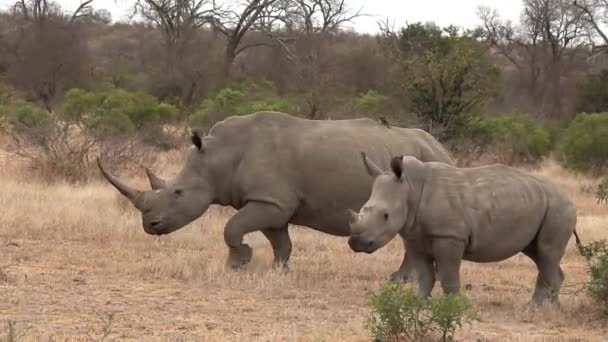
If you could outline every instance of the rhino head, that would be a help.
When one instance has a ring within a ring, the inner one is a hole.
[[[362,207],[358,213],[350,210],[350,236],[348,242],[351,249],[356,252],[372,253],[384,246],[400,232],[406,224],[409,210],[408,195],[411,191],[409,183],[404,179],[402,157],[394,157],[391,161],[391,171],[383,171],[362,152],[363,162],[368,174],[375,179],[369,199]]]
[[[205,166],[207,159],[203,149],[201,136],[199,132],[195,131],[192,136],[192,141],[195,146],[189,156],[183,168],[174,179],[165,180],[155,175],[146,167],[146,171],[152,190],[142,191],[132,188],[106,170],[98,158],[97,162],[98,166],[106,180],[114,186],[119,192],[130,200],[134,207],[142,213],[142,223],[145,232],[152,235],[165,235],[180,229],[204,214],[215,198],[215,190],[210,178],[209,170]]]

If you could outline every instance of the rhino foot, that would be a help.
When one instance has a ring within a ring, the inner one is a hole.
[[[275,260],[274,262],[273,260],[272,267],[273,269],[281,271],[288,272],[290,271],[290,269],[288,265],[285,261],[279,260]]]
[[[227,264],[232,270],[239,270],[243,266],[247,264],[251,261],[252,257],[252,248],[245,244],[244,244],[236,248],[230,248]]]
[[[408,278],[408,274],[407,276],[406,272],[400,271],[396,271],[390,275],[390,281],[400,281],[406,283],[409,281]]]

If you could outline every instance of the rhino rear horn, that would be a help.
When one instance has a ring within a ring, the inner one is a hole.
[[[368,174],[373,177],[375,177],[382,173],[382,170],[374,163],[368,158],[364,152],[361,152],[361,155],[363,162]]]
[[[136,202],[141,194],[141,192],[137,190],[130,187],[108,172],[103,167],[99,158],[97,158],[97,164],[99,168],[106,180],[112,184],[119,192],[130,200],[133,204],[137,206]]]
[[[352,224],[356,223],[358,220],[358,213],[350,209],[348,209],[349,223]]]
[[[145,170],[147,176],[151,187],[154,190],[165,188],[167,183],[166,180],[163,179],[155,175],[150,169],[146,167]]]

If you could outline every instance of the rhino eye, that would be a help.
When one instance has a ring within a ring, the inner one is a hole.
[[[181,189],[177,189],[173,191],[175,192],[174,193],[179,196],[181,196],[183,192]]]
[[[383,216],[385,221],[388,221],[389,217],[389,214],[388,213],[384,213]]]

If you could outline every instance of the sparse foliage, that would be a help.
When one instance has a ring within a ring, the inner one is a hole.
[[[453,341],[456,330],[476,316],[476,312],[463,295],[447,295],[436,298],[422,299],[415,294],[410,285],[406,285],[400,282],[390,282],[382,287],[378,294],[373,294],[370,300],[372,307],[372,314],[365,325],[377,341],[411,341],[434,335],[439,336],[440,341]]]

